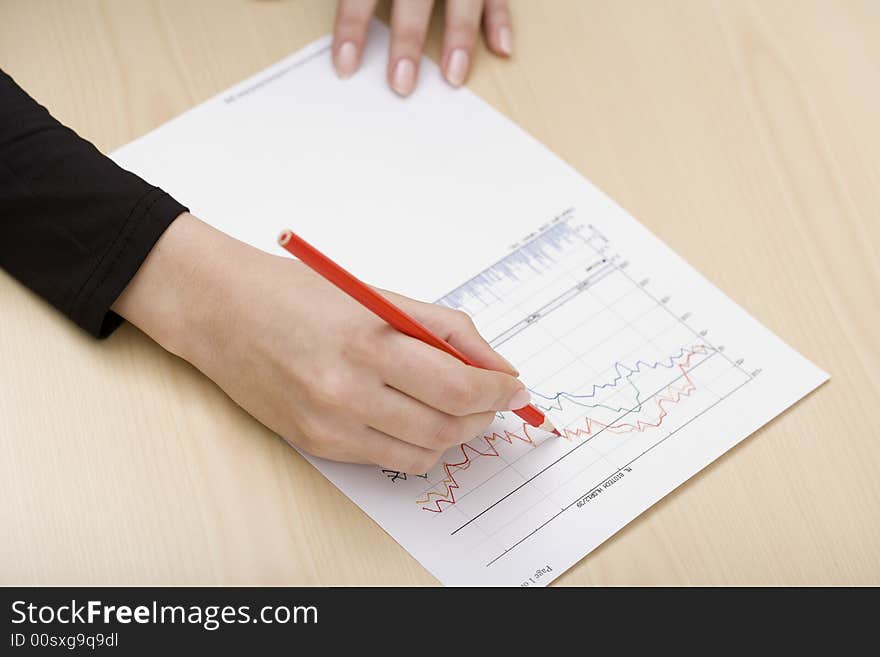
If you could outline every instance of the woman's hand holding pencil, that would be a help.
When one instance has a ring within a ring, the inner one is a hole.
[[[168,349],[189,361],[212,379],[245,410],[293,444],[314,455],[335,460],[375,464],[412,473],[427,472],[445,449],[476,436],[492,422],[496,411],[523,409],[530,396],[511,365],[485,342],[464,313],[385,292],[383,296],[468,357],[477,367],[471,366],[394,328],[299,262],[266,254],[229,237],[185,213],[167,230],[113,308]]]

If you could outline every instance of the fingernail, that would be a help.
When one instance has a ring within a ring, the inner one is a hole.
[[[337,55],[337,73],[340,78],[345,79],[349,77],[355,72],[357,65],[357,53],[355,45],[351,42],[345,42],[339,49]]]
[[[456,87],[460,86],[464,83],[468,68],[469,58],[466,52],[462,49],[454,49],[450,55],[448,63],[446,77],[449,83]]]
[[[510,400],[507,406],[508,410],[517,410],[526,406],[530,402],[531,398],[529,391],[525,388],[520,388],[513,396]]]
[[[401,96],[406,96],[410,94],[414,88],[415,78],[415,66],[411,59],[403,58],[398,61],[393,72],[391,84],[392,89]]]
[[[498,31],[498,44],[501,51],[506,55],[510,55],[512,52],[512,42],[510,29],[506,26],[501,26]]]

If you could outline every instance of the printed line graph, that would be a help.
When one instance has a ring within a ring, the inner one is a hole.
[[[583,441],[534,475],[528,480],[499,500],[491,504],[479,513],[452,532],[453,534],[459,531],[488,511],[511,494],[547,471],[581,447],[588,443]],[[668,412],[661,404],[665,401],[672,401],[668,396],[657,397],[659,406],[661,410],[661,415],[655,423],[626,423],[619,428],[629,427],[629,431],[622,431],[623,433],[650,428],[656,428],[662,425],[662,420]],[[599,426],[598,431],[583,431],[579,429],[572,430],[565,428],[565,434],[571,442],[573,437],[585,436],[589,438],[605,431],[612,433],[621,433],[613,431],[618,425]],[[690,395],[695,389],[690,373],[697,366],[693,366],[690,370],[682,370],[682,374],[674,381],[677,381],[683,377],[687,377],[687,384],[685,388],[677,393],[673,393],[675,402],[681,401],[682,397]],[[618,419],[622,418],[629,414],[634,409],[625,409],[624,413]],[[672,390],[674,384],[668,386],[663,390]],[[660,391],[656,391],[652,397],[658,395]],[[590,425],[590,419],[585,422]]]
[[[618,362],[613,366],[619,375],[613,381],[603,384],[594,384],[590,393],[579,395],[562,392],[549,397],[532,390],[537,397],[536,405],[544,410],[564,410],[561,400],[592,409],[602,409],[617,413],[623,413],[620,418],[643,409],[642,393],[630,379],[644,368],[674,368],[680,371],[682,380],[670,384],[663,392],[652,395],[656,408],[656,420],[637,419],[633,422],[619,422],[605,423],[595,417],[583,416],[582,426],[567,427],[562,430],[562,439],[569,442],[590,436],[598,430],[606,430],[612,433],[626,433],[660,427],[668,412],[668,406],[676,404],[695,390],[694,384],[688,373],[693,356],[709,354],[709,348],[699,344],[690,350],[682,350],[666,362],[647,363],[639,360],[631,369]],[[428,490],[424,498],[417,500],[423,510],[437,513],[442,512],[442,505],[456,504],[455,493],[459,486],[454,473],[469,468],[475,457],[500,457],[494,443],[501,441],[510,444],[516,439],[536,448],[537,444],[530,434],[534,429],[523,422],[517,431],[504,430],[479,437],[474,446],[474,441],[460,445],[461,460],[453,462],[445,461],[442,467],[447,476],[440,482],[441,493],[436,489]],[[610,387],[615,387],[622,380],[627,380],[635,393],[636,405],[630,408],[585,401],[594,398],[598,391]]]
[[[637,474],[638,460],[755,378],[721,346],[712,344],[706,331],[691,327],[691,313],[677,314],[670,309],[669,297],[655,297],[647,280],[632,279],[626,259],[612,251],[608,240],[592,226],[576,224],[573,210],[568,210],[513,247],[512,252],[439,300],[440,304],[466,311],[495,348],[517,365],[531,388],[534,403],[547,412],[564,436],[558,439],[526,425],[509,413],[502,413],[489,431],[449,451],[435,468],[417,481],[419,486],[412,499],[417,512],[436,519],[448,535],[469,545],[474,557],[489,567],[569,510],[588,507],[607,486]]]
[[[533,395],[537,395],[536,405],[544,410],[563,410],[561,400],[588,407],[603,407],[618,412],[626,410],[622,407],[614,408],[593,402],[587,402],[586,399],[595,399],[597,392],[607,388],[613,388],[625,379],[636,393],[636,401],[640,402],[641,392],[630,379],[635,375],[642,372],[643,368],[650,369],[664,368],[669,369],[677,368],[683,370],[689,366],[691,358],[696,354],[706,354],[709,348],[704,345],[697,345],[689,349],[681,349],[676,355],[672,356],[666,361],[660,361],[653,363],[638,360],[630,367],[618,362],[614,363],[613,368],[616,373],[615,378],[610,382],[599,384],[593,384],[589,393],[583,394],[577,394],[561,392],[551,396],[546,396],[538,391],[532,390]],[[678,360],[686,356],[684,365],[678,364]]]

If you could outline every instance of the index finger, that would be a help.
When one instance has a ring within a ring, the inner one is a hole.
[[[449,354],[403,334],[395,333],[387,336],[379,347],[378,360],[379,374],[387,385],[449,415],[464,416],[488,411],[515,410],[527,405],[531,397],[523,383],[509,374],[466,365]]]

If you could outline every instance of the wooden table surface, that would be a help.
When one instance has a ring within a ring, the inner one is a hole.
[[[515,58],[505,63],[480,52],[470,87],[605,190],[753,315],[832,375],[831,381],[661,501],[559,579],[559,584],[880,584],[880,91],[880,2],[812,0],[529,1],[514,2]],[[96,342],[0,270],[0,584],[433,584],[435,579],[293,450],[235,406],[208,379],[127,324],[106,342]],[[196,0],[62,1],[0,0],[0,65],[59,118],[105,151],[112,150],[331,30],[334,6],[329,0]],[[435,24],[428,51],[436,57],[442,33]]]

